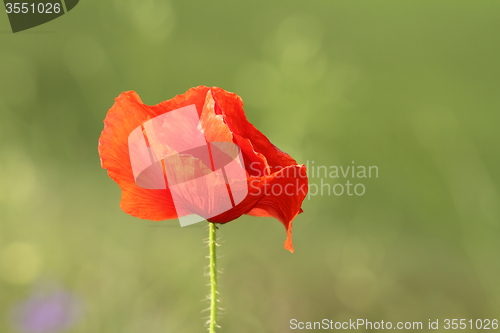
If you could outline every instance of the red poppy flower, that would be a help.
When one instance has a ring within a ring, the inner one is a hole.
[[[292,234],[292,221],[298,213],[302,212],[301,205],[307,193],[308,183],[305,166],[297,164],[295,160],[275,146],[246,119],[241,98],[237,95],[216,87],[199,86],[169,100],[153,106],[144,105],[138,95],[132,91],[122,93],[115,101],[104,121],[104,128],[99,140],[99,151],[102,167],[107,169],[108,174],[122,189],[121,207],[126,213],[143,219],[156,220],[175,219],[191,214],[198,214],[202,216],[210,209],[212,214],[204,216],[212,223],[226,223],[246,214],[256,216],[276,217],[285,227],[288,232],[284,247],[293,253]],[[212,191],[206,187],[190,189],[186,186],[183,193],[192,191],[187,194],[188,198],[183,197],[182,207],[175,202],[176,195],[169,186],[158,187],[144,186],[148,182],[152,185],[153,173],[139,181],[136,162],[134,166],[134,135],[143,142],[143,148],[161,150],[165,154],[157,160],[156,169],[162,171],[167,185],[172,185],[172,179],[167,179],[166,155],[176,158],[175,171],[178,183],[184,178],[197,178],[214,170],[214,161],[211,156],[211,162],[204,161],[192,151],[180,151],[166,145],[161,141],[170,130],[188,135],[185,129],[179,130],[179,125],[174,122],[168,126],[155,124],[153,119],[159,119],[164,115],[172,115],[179,110],[193,110],[197,113],[198,129],[208,144],[209,149],[215,157],[215,149],[221,145],[231,145],[238,148],[236,155],[240,156],[244,166],[243,179],[228,180],[226,173],[214,176],[217,190],[211,192],[212,201],[208,200],[206,191]],[[221,187],[230,192],[232,206],[223,210],[213,210],[213,196],[219,197]],[[236,200],[234,189],[243,182],[245,186],[244,196]]]

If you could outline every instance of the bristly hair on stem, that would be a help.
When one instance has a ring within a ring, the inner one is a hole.
[[[218,326],[217,323],[217,301],[218,303],[217,294],[217,269],[216,265],[217,259],[216,252],[216,248],[218,245],[216,242],[216,234],[217,226],[213,223],[209,222],[209,265],[210,287],[210,293],[209,297],[210,303],[210,316],[208,324],[209,324],[209,333],[215,333]]]

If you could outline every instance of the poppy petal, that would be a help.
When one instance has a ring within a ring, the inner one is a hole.
[[[266,176],[270,174],[270,169],[266,159],[264,155],[255,151],[253,146],[250,140],[242,137],[234,133],[234,143],[238,145],[242,151],[244,159],[246,171],[248,172],[250,176],[254,176],[258,177],[262,176]]]
[[[277,219],[285,226],[287,233],[287,237],[284,248],[294,253],[292,238],[292,222],[296,215],[301,212],[301,205],[307,193],[308,183],[306,172],[306,167],[303,165],[295,165],[286,167],[268,176],[260,177],[250,177],[248,182],[249,188],[249,192],[244,201],[229,211],[209,219],[209,221],[219,223],[225,223],[233,220],[244,214],[255,216],[260,216],[273,217]]]
[[[213,98],[212,92],[209,90],[205,96],[205,100],[200,117],[200,122],[201,128],[205,136],[206,142],[233,142],[233,136],[228,126],[224,121],[222,115],[217,115],[214,108],[215,106],[215,102]]]
[[[99,151],[102,167],[108,170],[108,175],[122,188],[121,208],[127,213],[143,219],[158,220],[177,218],[177,214],[169,190],[154,190],[142,188],[136,185],[133,175],[128,147],[128,137],[133,130],[149,119],[182,107],[195,104],[198,110],[202,110],[208,88],[202,86],[191,89],[183,95],[179,95],[170,100],[166,101],[154,106],[150,106],[143,104],[139,96],[133,91],[125,92],[116,98],[115,103],[108,112],[104,121],[104,128],[99,139]]]
[[[284,245],[285,249],[293,253],[294,251],[292,240],[292,221],[298,214],[302,212],[301,205],[307,193],[308,187],[308,182],[305,165],[288,166],[275,174],[276,176],[268,187],[268,193],[246,214],[254,216],[261,216],[274,217],[283,223],[287,231],[287,238]]]
[[[216,105],[216,112],[222,113],[226,122],[233,133],[250,140],[255,150],[265,156],[270,167],[274,170],[280,169],[287,166],[297,165],[296,161],[286,153],[282,151],[271,143],[268,138],[257,129],[248,121],[244,112],[242,99],[237,94],[228,92],[220,88],[214,87],[212,89],[217,106]]]

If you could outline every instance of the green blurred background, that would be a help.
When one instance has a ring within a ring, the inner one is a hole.
[[[330,166],[378,166],[379,178],[347,180],[366,185],[364,196],[311,195],[294,223],[295,255],[283,249],[284,229],[277,220],[245,216],[221,227],[220,298],[223,309],[220,332],[291,332],[289,321],[341,320],[363,318],[375,321],[424,321],[449,318],[500,318],[499,142],[500,100],[500,3],[496,1],[278,1],[273,2],[124,0],[86,1],[58,20],[12,35],[6,15],[0,13],[0,332],[17,332],[11,322],[12,307],[31,297],[40,285],[55,284],[80,296],[83,312],[80,321],[64,332],[204,332],[207,282],[206,223],[180,229],[177,221],[154,222],[135,219],[119,209],[120,190],[100,166],[97,143],[106,113],[122,90],[136,90],[146,104],[156,104],[201,84],[236,92],[243,98],[248,119],[278,146],[302,163]],[[310,177],[310,183],[319,185],[322,179]],[[347,179],[325,179],[330,185]]]

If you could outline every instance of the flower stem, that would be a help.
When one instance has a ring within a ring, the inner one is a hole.
[[[216,256],[216,230],[217,228],[215,224],[210,222],[209,225],[209,256],[210,264],[209,262],[210,285],[210,308],[209,331],[211,333],[216,333],[217,321],[217,279]]]

